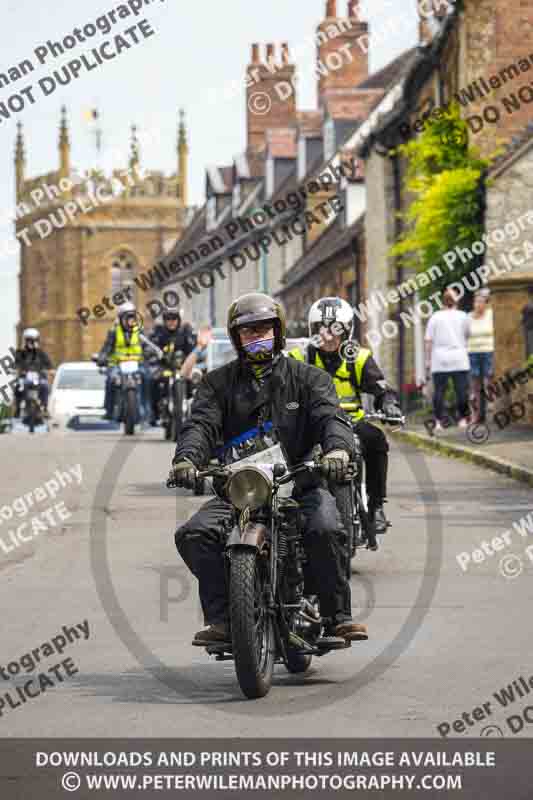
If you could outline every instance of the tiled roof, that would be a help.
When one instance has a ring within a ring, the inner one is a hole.
[[[418,47],[416,46],[403,52],[397,57],[386,65],[380,70],[372,74],[364,81],[357,86],[358,89],[373,89],[388,88],[392,83],[396,83],[409,69],[416,58],[418,53]]]
[[[299,283],[303,280],[318,267],[346,248],[359,232],[363,229],[364,215],[361,215],[349,228],[343,229],[341,220],[339,216],[334,221],[317,241],[301,257],[288,272],[283,281],[283,288],[280,293]]]

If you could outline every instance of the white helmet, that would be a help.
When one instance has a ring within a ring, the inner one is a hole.
[[[318,300],[311,306],[308,316],[308,322],[309,338],[315,337],[319,334],[322,327],[328,328],[333,334],[341,336],[346,339],[350,338],[353,332],[354,314],[353,309],[347,301],[337,297],[326,297]]]
[[[33,328],[28,328],[23,331],[23,340],[31,339],[34,340],[39,340],[40,336],[39,332],[37,329]]]
[[[133,303],[128,301],[119,306],[118,310],[118,314],[119,318],[127,314],[136,314],[136,307]]]

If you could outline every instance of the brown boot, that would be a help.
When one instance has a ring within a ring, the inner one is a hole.
[[[334,630],[335,635],[343,638],[347,641],[361,641],[368,640],[368,633],[366,625],[347,621],[336,626]]]
[[[218,624],[211,625],[195,634],[192,644],[196,646],[202,646],[204,647],[211,644],[226,643],[230,643],[229,633],[227,627],[223,622]]]

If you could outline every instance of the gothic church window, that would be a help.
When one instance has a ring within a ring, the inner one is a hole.
[[[111,266],[111,290],[112,294],[123,291],[127,288],[131,288],[132,292],[130,297],[135,298],[135,285],[134,281],[136,273],[136,260],[131,254],[125,251],[120,251],[113,256]]]

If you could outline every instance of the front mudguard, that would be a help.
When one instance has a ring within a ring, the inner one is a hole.
[[[247,522],[242,530],[239,525],[235,525],[228,537],[226,548],[230,550],[240,547],[255,549],[259,552],[263,549],[267,534],[267,529],[265,525],[261,523],[250,522]]]

